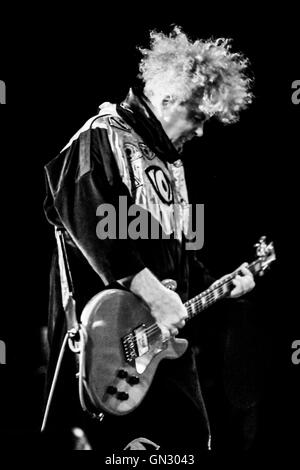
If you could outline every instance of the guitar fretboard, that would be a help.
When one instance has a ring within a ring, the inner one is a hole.
[[[233,280],[239,272],[238,269],[221,280],[217,281],[214,285],[206,290],[200,294],[191,299],[184,304],[187,310],[188,314],[188,319],[190,319],[210,306],[219,300],[225,297],[233,290],[234,286]],[[248,268],[254,275],[261,271],[261,262],[259,259],[248,265]]]
[[[233,280],[240,272],[240,267],[236,270],[213,284],[213,285],[203,292],[184,303],[188,314],[188,319],[192,318],[219,300],[227,296],[232,291],[235,286]],[[135,358],[144,354],[144,350],[152,341],[156,344],[158,338],[164,342],[169,340],[172,336],[165,337],[158,323],[154,322],[145,328],[141,327],[137,328],[126,335],[122,339],[126,360],[131,363]],[[262,275],[266,269],[276,258],[273,243],[265,247],[264,238],[266,237],[261,237],[258,247],[259,247],[258,258],[247,266],[249,270],[253,275],[257,274]]]

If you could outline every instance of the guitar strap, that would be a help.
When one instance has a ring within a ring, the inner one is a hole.
[[[41,431],[43,432],[45,428],[60,369],[67,343],[71,351],[75,353],[76,367],[76,376],[78,380],[79,390],[79,398],[82,409],[93,418],[97,418],[101,421],[103,418],[103,413],[93,412],[88,409],[86,402],[84,382],[85,382],[84,358],[86,338],[86,333],[84,327],[77,321],[76,312],[76,302],[74,296],[74,288],[70,269],[67,254],[64,235],[64,230],[55,226],[55,236],[57,244],[58,254],[58,260],[60,276],[61,291],[62,303],[66,318],[67,332],[63,341],[57,362],[47,402],[42,424]]]
[[[58,260],[60,275],[61,290],[62,302],[64,310],[66,317],[67,331],[71,337],[77,333],[79,329],[79,325],[77,321],[76,314],[76,303],[74,297],[74,290],[71,273],[69,265],[65,243],[64,234],[63,229],[59,229],[58,227],[55,227],[55,236],[57,244],[58,254]]]

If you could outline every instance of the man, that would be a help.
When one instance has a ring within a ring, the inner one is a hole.
[[[144,84],[143,92],[137,87],[132,88],[123,102],[117,105],[106,103],[100,106],[99,114],[90,119],[77,133],[55,159],[46,165],[47,195],[45,206],[46,215],[50,223],[64,230],[77,307],[78,320],[86,302],[101,289],[111,286],[128,289],[145,301],[164,336],[181,334],[190,339],[190,346],[185,354],[175,361],[162,361],[148,393],[140,406],[126,417],[105,416],[103,422],[94,422],[81,410],[77,394],[75,354],[67,350],[63,359],[46,428],[50,431],[68,432],[72,427],[82,427],[86,433],[93,449],[111,449],[117,451],[125,448],[129,441],[141,443],[141,438],[161,449],[206,450],[210,442],[209,424],[197,374],[193,351],[193,329],[202,327],[200,320],[189,329],[185,324],[187,312],[183,304],[194,292],[200,293],[214,281],[192,251],[187,250],[188,224],[188,201],[183,168],[180,156],[184,143],[195,136],[201,137],[205,121],[213,116],[226,123],[237,121],[239,112],[251,101],[250,82],[245,73],[247,62],[241,55],[232,53],[227,40],[191,42],[179,27],[175,27],[170,36],[152,31],[150,50],[141,49],[140,78]],[[149,220],[159,222],[161,237],[155,237],[119,236],[122,227],[112,233],[104,233],[106,206],[114,207],[117,221],[122,219],[120,198],[126,198],[127,206],[137,205]],[[53,376],[66,326],[61,296],[57,254],[52,263],[49,322],[50,359],[48,373],[49,385]],[[234,281],[230,297],[237,298],[254,288],[253,277],[244,263]],[[177,281],[177,293],[164,286],[160,281],[171,278]]]

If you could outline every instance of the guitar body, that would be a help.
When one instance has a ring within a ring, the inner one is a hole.
[[[146,303],[132,293],[124,290],[110,289],[99,293],[90,300],[82,312],[81,321],[87,332],[87,337],[83,357],[85,372],[84,383],[87,394],[95,407],[115,415],[124,415],[134,410],[142,401],[149,389],[158,366],[162,359],[176,359],[184,353],[188,344],[186,340],[170,338],[166,343],[162,341],[161,335]]]

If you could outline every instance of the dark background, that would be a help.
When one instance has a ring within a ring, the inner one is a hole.
[[[34,449],[36,436],[40,424],[44,358],[40,341],[40,330],[47,322],[48,275],[54,236],[43,215],[44,184],[43,166],[58,153],[68,140],[88,118],[97,112],[98,105],[104,101],[122,100],[136,74],[139,57],[136,45],[147,46],[148,30],[154,28],[166,30],[174,23],[181,25],[191,38],[229,37],[233,39],[233,49],[241,51],[250,59],[252,72],[255,77],[253,105],[241,115],[240,122],[231,126],[224,126],[211,120],[206,126],[203,138],[187,144],[184,159],[191,202],[205,203],[205,244],[198,256],[215,275],[219,276],[234,269],[244,260],[251,261],[255,256],[253,245],[262,234],[274,241],[277,258],[269,273],[257,281],[257,288],[249,296],[253,310],[253,322],[258,348],[256,352],[258,405],[256,409],[254,450],[260,453],[292,452],[299,437],[299,367],[291,363],[291,343],[300,336],[297,301],[299,252],[298,245],[298,171],[296,167],[300,107],[291,103],[291,83],[299,77],[299,39],[293,10],[263,12],[255,9],[237,13],[229,8],[222,12],[213,7],[205,9],[192,4],[190,11],[173,11],[164,15],[153,7],[141,4],[133,13],[116,5],[110,10],[88,5],[64,13],[46,3],[42,10],[18,9],[18,19],[12,15],[7,16],[7,27],[1,38],[1,79],[7,84],[7,104],[0,107],[1,128],[2,196],[2,311],[0,319],[0,338],[7,343],[7,365],[0,365],[1,395],[0,407],[1,415],[0,428],[6,442],[13,443],[16,449],[24,442]],[[218,435],[228,417],[222,406],[218,416],[212,396],[207,396]]]

